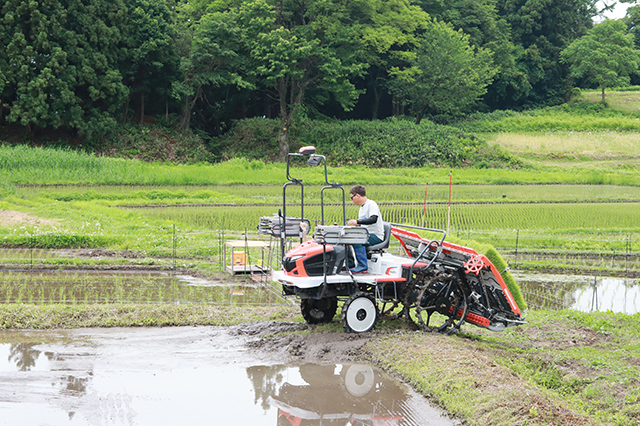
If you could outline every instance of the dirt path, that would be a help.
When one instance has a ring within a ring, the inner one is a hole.
[[[10,210],[0,210],[0,222],[2,225],[7,227],[12,226],[27,225],[31,226],[35,225],[58,226],[60,225],[60,221],[46,219],[33,216],[27,213],[18,211]]]

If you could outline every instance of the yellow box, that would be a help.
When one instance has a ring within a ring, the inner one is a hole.
[[[238,252],[234,251],[233,254],[233,265],[236,266],[246,265],[247,263],[247,256],[245,252]]]

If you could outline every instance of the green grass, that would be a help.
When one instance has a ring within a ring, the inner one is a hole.
[[[520,112],[510,111],[497,111],[492,113],[472,115],[467,119],[458,123],[458,127],[478,133],[485,133],[506,132],[510,133],[527,132],[569,131],[578,132],[610,131],[621,132],[640,132],[640,115],[623,110],[610,108],[605,104],[587,99],[583,100],[579,99],[562,105]]]
[[[0,145],[0,196],[6,196],[15,192],[15,184],[32,185],[151,185],[159,186],[240,185],[283,185],[286,167],[282,164],[237,159],[218,164],[180,165],[153,163],[93,156],[85,153],[67,150]],[[543,164],[518,170],[506,169],[455,169],[454,176],[455,184],[524,184],[528,183],[603,184],[640,186],[640,175],[635,166],[620,164],[613,167],[609,164],[604,165],[575,163],[569,168],[561,168],[554,164],[547,166]],[[357,183],[372,185],[394,184],[398,185],[434,183],[447,184],[450,170],[430,167],[414,168],[381,169],[358,166],[335,168],[329,167],[329,181],[351,185]],[[308,184],[322,185],[325,179],[321,168],[295,167],[290,174]]]
[[[624,112],[632,114],[640,113],[640,93],[637,86],[635,87],[631,87],[615,89],[607,89],[605,92],[605,99],[608,106],[611,110]],[[597,103],[601,102],[601,90],[582,90],[577,99]]]
[[[120,186],[18,187],[0,202],[0,209],[27,212],[40,222],[0,225],[0,244],[6,247],[73,248],[103,247],[118,250],[133,250],[141,256],[127,261],[132,265],[150,262],[155,265],[169,264],[175,253],[180,264],[200,268],[210,268],[206,262],[218,263],[221,251],[220,233],[233,234],[248,232],[254,237],[259,217],[272,215],[280,209],[281,185],[187,187],[183,186],[137,186]],[[448,229],[451,236],[478,241],[511,252],[518,242],[519,250],[603,252],[639,251],[637,236],[627,239],[627,235],[640,233],[640,210],[634,200],[640,199],[640,187],[604,185],[453,185],[450,222],[446,203],[449,193],[447,183],[438,184],[401,186],[370,185],[370,196],[380,203],[385,220],[397,223]],[[308,186],[305,192],[305,201],[316,204],[307,206],[304,214],[314,222],[320,219],[319,186]],[[341,206],[333,204],[325,208],[326,223],[342,222]],[[166,204],[174,207],[154,208],[121,208],[122,205]],[[339,191],[331,191],[326,194],[326,202],[338,202]],[[299,200],[299,190],[295,187],[286,198],[293,203]],[[348,202],[346,215],[349,219],[357,214],[357,207]],[[46,259],[47,264],[67,265],[70,259]],[[183,203],[226,203],[221,205],[183,207]],[[299,215],[299,208],[290,205],[287,210],[288,215]],[[545,263],[531,260],[530,267],[544,267]],[[76,264],[88,264],[88,259],[79,259]],[[423,205],[425,188],[427,192],[427,206]],[[519,262],[519,267],[525,267],[527,262]]]
[[[640,155],[640,132],[625,132],[603,131],[596,132],[578,131],[565,131],[554,130],[546,132],[526,133],[513,132],[496,134],[491,136],[492,141],[498,144],[516,155],[529,157],[542,156],[551,156],[568,161],[589,160],[587,161],[602,160],[635,161],[635,165]]]
[[[472,328],[454,338],[418,333],[395,333],[371,341],[366,347],[370,359],[401,376],[424,394],[429,395],[450,413],[464,419],[468,425],[635,425],[640,418],[640,394],[637,387],[637,378],[640,372],[637,362],[640,357],[638,315],[633,316],[608,313],[581,313],[569,311],[532,311],[527,315],[528,325],[498,333]]]
[[[281,204],[283,191],[281,183],[267,185],[205,185],[199,186],[117,185],[84,186],[80,185],[58,186],[19,186],[15,188],[12,195],[19,198],[45,199],[49,202],[56,201],[92,201],[115,206],[130,205],[146,205],[163,204],[168,205],[222,203],[253,204]],[[573,184],[551,185],[542,184],[538,185],[504,184],[499,185],[479,184],[462,184],[457,181],[457,172],[453,175],[452,202],[553,201],[577,201],[636,200],[640,199],[640,186],[602,185],[577,185]],[[370,198],[387,202],[405,202],[424,203],[426,194],[427,202],[447,202],[449,194],[448,171],[437,180],[418,184],[396,185],[368,185],[367,190]],[[320,203],[320,185],[305,186],[305,201],[311,203]],[[324,201],[332,203],[341,202],[341,192],[337,190],[327,190],[324,194]],[[297,202],[300,198],[298,186],[287,189],[287,199],[291,202]],[[345,186],[345,191],[348,195],[349,186]]]
[[[407,204],[393,203],[380,205],[383,216],[389,222],[451,230],[452,234],[462,238],[475,239],[496,245],[515,245],[516,231],[522,234],[521,247],[539,248],[590,249],[607,249],[615,247],[621,250],[625,247],[625,239],[614,236],[640,232],[640,206],[636,203],[590,203],[550,204],[546,203],[528,204],[457,204],[452,206],[449,223],[447,204],[430,204],[426,206],[424,218],[422,204]],[[259,216],[270,216],[277,211],[278,206],[222,206],[214,207],[154,208],[141,211],[150,218],[177,221],[182,225],[219,229],[224,223],[225,229],[254,230]],[[325,219],[327,223],[341,222],[341,209],[336,206],[325,207]],[[320,207],[307,205],[305,216],[311,218],[320,218]],[[351,205],[347,211],[347,218],[354,217],[358,212]],[[639,242],[634,239],[632,250],[640,250]],[[595,236],[599,234],[612,236],[598,240]],[[300,213],[292,207],[291,212]]]
[[[40,329],[94,327],[176,326],[199,325],[227,326],[256,321],[300,321],[299,308],[288,305],[252,307],[242,306],[191,304],[103,304],[39,304],[17,303],[15,304],[0,304],[0,329]]]

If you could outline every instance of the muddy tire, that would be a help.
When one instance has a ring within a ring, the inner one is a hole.
[[[408,321],[425,331],[434,331],[451,334],[456,332],[465,321],[468,310],[467,296],[461,281],[449,274],[442,273],[415,287],[412,297],[413,304],[409,303],[405,304],[405,315]]]
[[[314,299],[305,299],[301,300],[300,309],[301,307],[301,313],[303,317],[308,324],[314,324],[327,323],[331,321],[335,315],[337,310],[337,297],[328,297],[330,298]]]
[[[378,307],[374,298],[371,294],[363,292],[357,292],[349,297],[343,306],[341,316],[343,327],[346,332],[361,333],[367,332],[374,328],[377,322],[379,315]]]

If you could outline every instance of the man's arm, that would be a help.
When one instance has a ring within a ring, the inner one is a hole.
[[[373,224],[377,222],[378,217],[377,215],[373,215],[367,218],[361,219],[356,220],[356,223],[362,225],[369,225]]]

